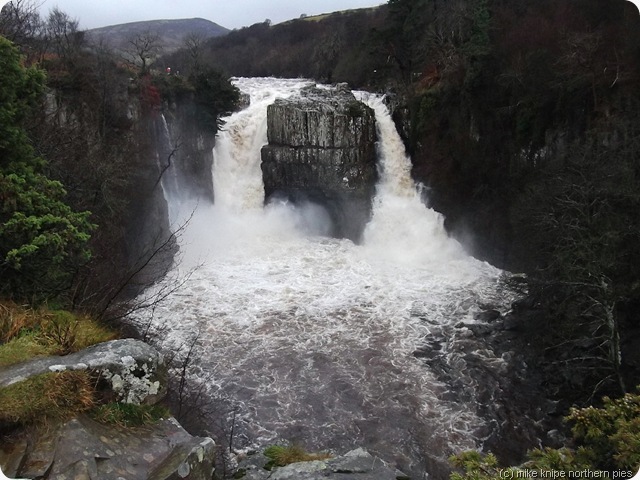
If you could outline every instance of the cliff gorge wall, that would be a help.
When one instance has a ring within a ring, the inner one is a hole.
[[[311,87],[303,90],[301,98],[280,99],[268,108],[268,145],[262,148],[262,168],[266,199],[282,196],[295,203],[309,201],[322,205],[327,211],[333,223],[331,234],[358,241],[370,216],[371,200],[377,177],[375,144],[376,136],[374,112],[356,99],[345,86],[330,90]]]

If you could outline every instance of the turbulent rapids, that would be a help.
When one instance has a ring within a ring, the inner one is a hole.
[[[215,205],[199,204],[180,240],[181,260],[175,270],[186,272],[197,266],[186,282],[162,303],[134,321],[145,327],[150,323],[160,349],[175,350],[198,335],[189,376],[204,385],[210,398],[227,398],[236,405],[244,433],[255,445],[294,439],[313,449],[332,449],[341,453],[352,446],[362,446],[419,479],[427,472],[436,473],[451,453],[480,446],[490,427],[478,415],[475,397],[460,392],[473,392],[476,386],[454,345],[464,331],[453,327],[461,321],[470,322],[482,304],[502,305],[498,270],[467,255],[458,243],[446,235],[440,215],[425,206],[410,174],[410,162],[381,98],[363,93],[357,95],[376,111],[380,180],[362,245],[321,235],[326,217],[319,206],[278,202],[265,205],[260,166],[260,149],[266,142],[266,107],[278,97],[295,96],[308,82],[298,80],[236,79],[237,86],[251,96],[251,106],[226,118],[215,147],[213,177]],[[456,390],[437,376],[414,352],[428,344],[458,377]],[[173,220],[178,223],[194,209],[184,204]]]

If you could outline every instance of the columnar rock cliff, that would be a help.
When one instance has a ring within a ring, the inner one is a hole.
[[[375,145],[376,136],[374,112],[357,100],[347,88],[340,87],[330,90],[311,87],[304,89],[300,98],[280,99],[268,108],[268,145],[262,148],[262,167],[266,198],[281,195],[294,202],[312,201],[326,208],[333,223],[332,234],[357,241],[370,215],[371,199],[377,176]]]

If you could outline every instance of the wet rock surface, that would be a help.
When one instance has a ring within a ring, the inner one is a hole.
[[[214,468],[215,444],[210,438],[192,437],[172,418],[161,421],[151,426],[132,428],[102,425],[84,416],[64,423],[24,433],[10,441],[5,441],[0,448],[0,460],[3,472],[11,477],[65,480],[69,479],[104,480],[176,480],[181,479],[210,480]]]
[[[96,372],[112,391],[118,401],[136,404],[154,404],[166,395],[167,381],[167,369],[162,356],[156,349],[141,341],[133,339],[121,339],[95,345],[79,352],[63,356],[44,357],[0,369],[0,387],[5,387],[43,373],[56,372],[68,370],[85,370]]]
[[[427,341],[414,351],[414,356],[423,360],[450,389],[451,394],[461,399],[475,399],[477,414],[487,422],[487,428],[480,448],[495,453],[504,464],[515,464],[521,461],[527,450],[541,445],[558,446],[558,441],[554,433],[559,425],[562,412],[558,410],[557,403],[548,398],[544,388],[544,373],[539,370],[539,357],[535,347],[527,341],[533,330],[540,328],[540,313],[534,307],[522,308],[516,300],[508,311],[500,312],[496,306],[480,305],[472,321],[457,323],[449,334],[451,341],[446,345],[431,341]],[[474,380],[467,384],[460,380],[463,376]]]
[[[332,235],[358,240],[366,223],[370,217],[371,201],[377,177],[375,143],[376,139],[375,116],[373,111],[355,98],[348,88],[340,86],[334,89],[325,89],[310,87],[302,90],[302,97],[279,99],[268,107],[268,145],[262,148],[262,168],[266,198],[281,196],[295,203],[312,202],[325,208],[333,223]]]
[[[249,457],[240,463],[240,474],[245,473],[240,478],[247,480],[322,480],[326,479],[343,480],[408,480],[409,477],[363,449],[358,448],[343,455],[329,459],[295,463],[269,471],[262,468],[268,459],[260,454]]]

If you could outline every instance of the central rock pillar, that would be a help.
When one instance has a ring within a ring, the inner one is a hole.
[[[371,213],[371,203],[377,178],[375,144],[376,138],[375,115],[372,109],[357,100],[345,85],[332,89],[309,87],[303,90],[300,97],[278,100],[268,107],[268,144],[261,149],[262,168],[266,199],[281,196],[294,203],[310,202],[322,205],[327,211],[333,222],[331,235],[358,242]]]

